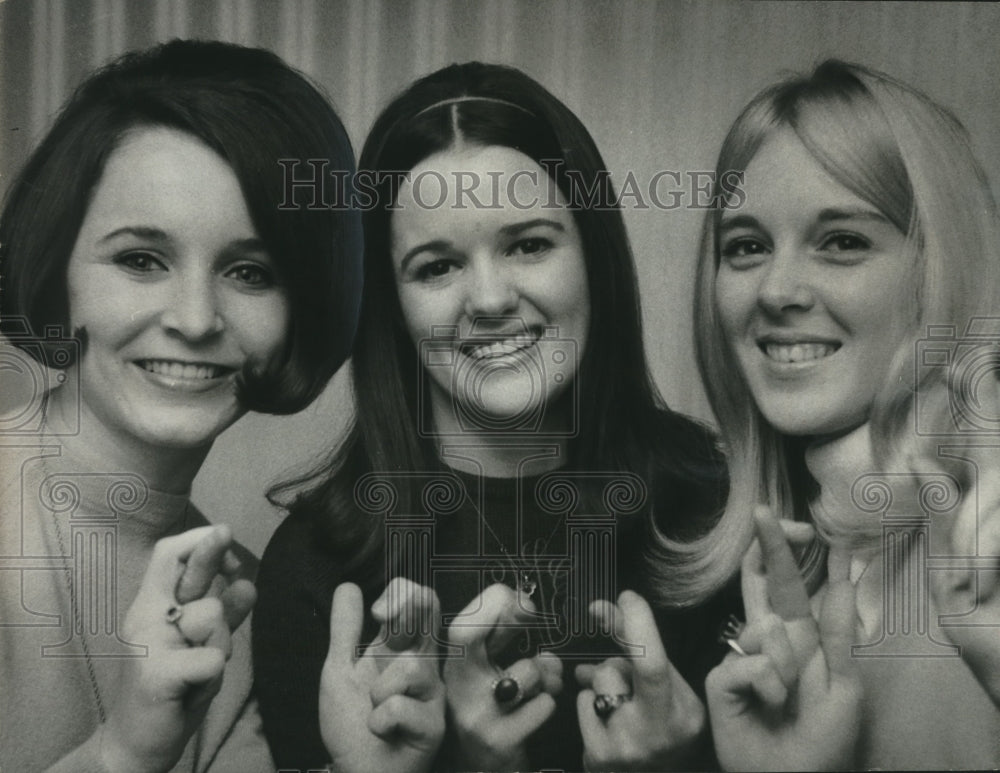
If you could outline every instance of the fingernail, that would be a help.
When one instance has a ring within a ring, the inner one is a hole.
[[[231,549],[228,548],[223,558],[223,571],[228,574],[236,574],[242,567],[242,563]]]

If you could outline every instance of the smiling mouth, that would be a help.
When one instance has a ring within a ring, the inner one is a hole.
[[[782,364],[792,364],[819,360],[830,356],[840,348],[840,344],[813,342],[792,343],[762,342],[757,345],[769,359]]]
[[[495,337],[488,339],[479,338],[465,341],[461,344],[460,349],[463,354],[471,359],[482,360],[497,358],[510,355],[533,346],[541,337],[540,331],[532,329],[527,333],[520,333],[507,337]]]
[[[148,372],[161,376],[174,379],[180,379],[196,381],[207,381],[225,376],[233,372],[232,368],[225,367],[208,363],[191,363],[169,360],[140,360],[135,363]]]

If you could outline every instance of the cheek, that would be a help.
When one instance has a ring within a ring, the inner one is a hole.
[[[437,292],[431,294],[424,290],[407,285],[399,289],[400,307],[405,326],[415,344],[430,335],[431,326],[437,324],[455,324],[454,315],[451,311],[451,302],[447,293]]]
[[[290,304],[285,294],[277,294],[271,297],[252,299],[241,299],[231,304],[225,313],[228,329],[238,342],[245,354],[259,360],[266,360],[280,352],[286,344],[291,328]]]
[[[145,311],[148,305],[144,294],[133,288],[121,288],[113,281],[104,281],[99,276],[73,277],[68,283],[69,335],[79,330],[85,330],[90,343],[112,345],[125,342],[138,333],[147,322],[149,314]]]
[[[590,293],[586,270],[582,255],[577,255],[563,259],[532,267],[518,277],[519,284],[524,294],[564,316],[574,316],[580,319],[589,319],[591,306]]]
[[[717,277],[714,294],[715,309],[727,340],[731,343],[741,330],[754,304],[754,289],[750,282],[720,272]]]
[[[581,317],[584,322],[589,322],[591,311],[591,305],[590,292],[586,275],[581,265],[570,295],[570,301],[577,310],[577,314]]]
[[[898,351],[911,339],[902,314],[897,309],[894,313],[883,315],[871,316],[867,321],[869,343],[866,348],[865,357],[871,364],[873,372],[885,372]]]
[[[73,330],[84,326],[89,327],[97,319],[95,299],[102,296],[95,293],[97,282],[88,281],[88,276],[86,272],[75,271],[72,261],[67,272],[66,280],[69,322],[71,330],[66,332],[71,334]],[[113,294],[108,293],[105,297],[107,304],[111,307],[115,306]]]
[[[872,279],[863,285],[841,286],[829,302],[834,317],[839,316],[843,326],[863,339],[866,359],[877,361],[884,367],[887,361],[910,336],[910,323],[913,301],[909,294],[907,278],[895,276],[884,276]]]

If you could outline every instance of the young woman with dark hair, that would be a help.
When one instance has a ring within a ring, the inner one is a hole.
[[[337,169],[354,172],[351,145],[336,114],[316,87],[270,52],[221,43],[178,41],[124,56],[88,77],[68,102],[9,190],[0,225],[3,331],[20,350],[24,372],[34,374],[45,364],[62,370],[55,388],[35,395],[38,449],[23,464],[3,468],[0,555],[24,557],[21,565],[5,569],[0,600],[0,768],[21,771],[273,771],[251,692],[249,634],[239,626],[254,603],[255,558],[234,541],[228,526],[212,526],[189,502],[190,485],[216,438],[249,409],[288,414],[309,404],[345,359],[353,338],[361,279],[359,218],[354,211],[280,206],[284,200],[283,159],[326,158]]]
[[[448,631],[438,639],[424,627],[424,651],[443,650],[449,728],[435,763],[433,743],[409,759],[413,766],[470,769],[649,769],[706,764],[704,709],[697,695],[707,670],[722,656],[715,638],[728,610],[726,599],[710,597],[686,555],[686,541],[710,529],[726,491],[724,468],[710,432],[665,407],[647,371],[634,263],[610,176],[588,132],[572,112],[530,77],[509,67],[471,63],[447,67],[414,83],[381,113],[368,136],[359,166],[363,189],[372,196],[365,213],[365,290],[351,369],[357,408],[349,434],[320,469],[273,492],[291,511],[265,552],[254,637],[255,669],[266,733],[278,765],[303,768],[339,761],[328,743],[350,719],[328,708],[337,700],[327,642],[340,637],[330,603],[338,586],[349,588],[357,611],[398,575],[437,592]],[[578,666],[579,696],[562,667]],[[405,532],[408,517],[426,532]]]

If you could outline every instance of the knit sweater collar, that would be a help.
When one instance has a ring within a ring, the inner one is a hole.
[[[178,494],[163,492],[149,486],[140,475],[126,470],[111,470],[107,464],[75,442],[70,445],[50,436],[45,439],[57,453],[45,457],[43,464],[45,478],[38,492],[48,510],[74,518],[116,518],[123,535],[131,534],[136,537],[154,540],[183,528],[189,501],[189,493]]]

